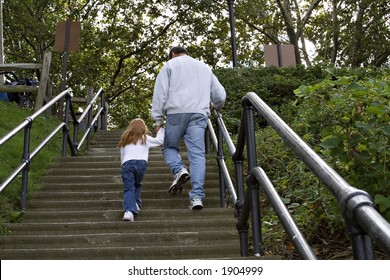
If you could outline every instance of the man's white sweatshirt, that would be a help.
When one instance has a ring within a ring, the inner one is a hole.
[[[165,63],[156,79],[152,105],[152,116],[157,126],[161,125],[165,116],[170,114],[185,113],[199,113],[210,116],[210,103],[217,109],[221,109],[225,103],[226,93],[224,88],[206,64],[187,55],[183,55],[174,58]]]

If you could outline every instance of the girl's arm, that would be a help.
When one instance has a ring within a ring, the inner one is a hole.
[[[163,144],[165,135],[165,129],[161,127],[158,131],[156,137],[147,136],[147,145],[150,147],[154,147],[161,146]]]

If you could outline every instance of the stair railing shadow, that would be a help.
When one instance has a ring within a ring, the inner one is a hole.
[[[314,174],[331,192],[336,198],[340,206],[340,210],[343,217],[352,242],[352,247],[354,259],[374,259],[373,242],[390,257],[390,225],[377,210],[373,201],[369,194],[364,191],[351,186],[303,141],[266,103],[253,92],[249,92],[243,98],[241,104],[243,108],[236,147],[234,145],[223,121],[221,113],[215,110],[217,133],[215,133],[211,122],[209,120],[209,131],[217,149],[217,156],[220,173],[221,201],[230,196],[235,207],[237,219],[237,227],[240,237],[240,244],[241,256],[249,256],[248,233],[249,225],[248,221],[250,216],[252,233],[253,255],[260,256],[264,254],[262,246],[261,223],[259,196],[259,189],[260,185],[269,200],[286,232],[302,259],[317,259],[310,246],[304,238],[266,173],[257,163],[254,118],[254,111],[264,118],[268,123],[311,170]],[[224,159],[224,140],[234,163],[237,195],[230,178]],[[244,153],[245,145],[247,154],[247,162],[249,174],[246,179],[247,190],[245,194],[243,169]],[[224,207],[226,203],[222,202],[220,206]],[[226,189],[229,195],[224,194]]]
[[[72,90],[68,88],[56,96],[33,114],[28,117],[10,132],[0,139],[0,147],[22,131],[24,131],[24,140],[21,164],[16,168],[11,173],[0,185],[0,193],[7,188],[14,179],[22,172],[21,210],[25,212],[27,203],[28,181],[29,168],[33,158],[62,130],[63,135],[62,156],[66,156],[68,146],[72,156],[77,156],[85,140],[87,141],[87,150],[90,150],[90,140],[91,132],[97,129],[96,125],[100,118],[100,124],[104,124],[102,120],[106,112],[106,107],[104,99],[104,92],[102,88],[96,93],[83,111],[78,119],[72,102]],[[59,123],[57,127],[51,131],[41,143],[32,151],[30,151],[30,137],[33,122],[37,117],[50,111],[52,106],[59,102],[63,102],[65,97],[65,102],[64,121]],[[83,135],[79,136],[79,126],[84,120],[87,125]],[[70,118],[72,118],[73,126],[73,139],[71,138],[69,126]],[[100,98],[100,105],[96,106],[98,98]],[[97,106],[97,112],[94,111]]]

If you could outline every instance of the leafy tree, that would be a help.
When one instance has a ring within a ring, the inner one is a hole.
[[[263,42],[276,44],[287,43],[294,45],[295,53],[295,59],[297,64],[301,64],[300,44],[301,44],[304,57],[307,65],[311,65],[306,49],[305,35],[304,31],[312,16],[312,13],[322,0],[313,0],[312,2],[302,1],[276,0],[276,7],[274,2],[266,0],[250,1],[248,0],[240,2],[240,4],[237,17],[245,22],[250,27],[257,32],[263,34],[264,38]]]
[[[66,0],[49,1],[45,0],[14,0],[4,2],[4,36],[5,58],[6,63],[29,62],[41,62],[44,52],[53,48],[57,23],[67,20],[80,21],[82,27],[79,51],[70,53],[67,70],[67,85],[72,88],[75,96],[86,96],[86,86],[103,87],[111,108],[112,123],[122,128],[129,119],[138,116],[148,119],[152,92],[155,77],[166,58],[170,46],[179,44],[186,46],[192,56],[202,60],[214,69],[230,65],[231,59],[230,33],[226,0],[143,0],[128,1],[122,0]],[[374,64],[378,66],[387,64],[389,55],[389,8],[386,0],[333,1],[329,0],[297,1],[278,0],[276,4],[268,0],[236,1],[235,7],[238,60],[240,67],[260,67],[264,61],[261,45],[268,43],[292,43],[296,48],[296,60],[298,65],[303,59],[308,66],[312,62],[305,47],[307,40],[313,42],[318,53],[317,61],[352,66]],[[51,77],[58,93],[62,77],[63,54],[54,53],[51,65]]]
[[[387,0],[375,0],[371,1],[365,0],[354,1],[348,0],[313,0],[309,1],[287,0],[277,0],[275,6],[275,1],[263,0],[250,1],[246,0],[238,2],[236,9],[239,51],[249,48],[240,40],[240,36],[259,48],[261,44],[279,44],[288,43],[294,45],[297,65],[304,59],[306,65],[310,66],[313,62],[308,51],[307,42],[314,44],[317,53],[314,62],[337,63],[338,66],[348,66],[357,67],[371,65],[378,67],[389,64],[390,48],[388,43],[390,34],[390,8]],[[247,53],[247,57],[239,57],[239,61],[254,60],[263,54]],[[250,38],[256,42],[247,39],[246,34],[251,34]]]
[[[229,49],[228,22],[220,2],[199,0],[195,1],[161,0],[135,1],[114,0],[104,1],[48,1],[44,0],[26,1],[17,0],[5,4],[4,17],[6,57],[6,62],[41,62],[44,51],[53,49],[56,24],[62,20],[81,21],[82,29],[80,43],[80,50],[69,54],[67,82],[76,96],[85,96],[85,86],[103,87],[109,102],[113,104],[112,121],[121,126],[130,118],[136,115],[147,118],[149,114],[151,95],[156,74],[166,59],[168,50],[172,45],[179,44],[186,46],[194,57],[201,59],[214,68],[218,63],[226,63],[226,53]],[[59,86],[61,80],[62,54],[54,54],[51,73],[55,85]]]
[[[365,0],[353,1],[348,0],[338,1],[333,0],[325,2],[323,6],[317,11],[317,16],[313,21],[307,31],[310,35],[308,36],[316,46],[318,53],[318,59],[332,63],[338,66],[349,66],[356,67],[373,65],[378,67],[388,65],[390,53],[390,47],[388,43],[390,34],[390,7],[387,0],[375,0],[369,1]]]

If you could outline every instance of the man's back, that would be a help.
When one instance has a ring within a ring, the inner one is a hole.
[[[210,101],[210,88],[212,72],[205,64],[188,56],[182,56],[171,60],[167,64],[167,70],[170,77],[169,92],[169,97],[165,109],[168,114],[173,113],[200,113],[209,107]]]
[[[226,96],[225,90],[213,74],[210,68],[205,64],[187,55],[183,55],[170,60],[163,67],[156,80],[154,99],[153,102],[154,108],[158,108],[159,105],[164,107],[162,109],[165,114],[188,113],[200,113],[204,115],[209,116],[210,101],[216,102],[219,107],[222,107]]]

